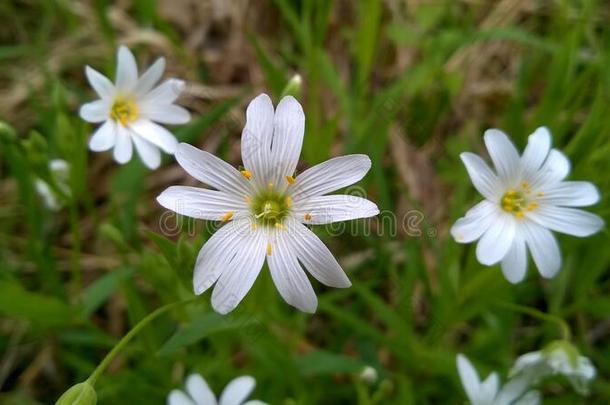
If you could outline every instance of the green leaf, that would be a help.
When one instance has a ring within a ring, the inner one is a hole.
[[[128,277],[133,273],[133,269],[129,268],[124,268],[120,270],[106,274],[90,285],[84,293],[81,313],[84,318],[90,317],[108,298],[112,294],[119,288],[121,281]]]
[[[355,359],[347,356],[326,351],[319,350],[310,353],[297,359],[296,362],[300,373],[305,376],[318,375],[325,375],[339,373],[356,373],[362,370],[366,363],[358,359]]]

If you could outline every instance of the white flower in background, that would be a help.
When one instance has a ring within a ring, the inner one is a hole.
[[[370,366],[365,366],[361,371],[359,374],[359,378],[363,381],[369,384],[374,384],[378,379],[378,373],[376,369]]]
[[[540,394],[535,391],[527,391],[529,387],[529,383],[527,379],[521,378],[510,380],[505,386],[501,388],[499,378],[496,372],[491,374],[483,381],[481,381],[476,371],[468,359],[463,354],[457,354],[457,367],[460,378],[465,391],[471,405],[535,405],[541,403]]]
[[[69,166],[67,162],[61,159],[54,159],[49,164],[49,168],[50,174],[56,185],[60,190],[60,191],[66,195],[70,195],[70,189],[68,184],[69,178]],[[51,187],[47,182],[41,179],[35,179],[35,186],[37,193],[41,196],[46,207],[52,211],[58,211],[63,205],[61,198]]]
[[[95,132],[89,142],[89,149],[98,152],[113,148],[113,156],[118,163],[123,164],[131,160],[134,146],[144,164],[151,169],[159,167],[161,160],[160,149],[169,154],[174,154],[178,142],[173,134],[158,124],[184,124],[190,120],[190,114],[186,109],[173,104],[185,87],[183,80],[170,79],[155,87],[165,69],[165,58],[160,58],[139,77],[135,58],[127,47],[121,46],[118,50],[116,76],[115,84],[98,72],[87,65],[85,70],[88,81],[99,96],[99,100],[84,104],[80,110],[80,116],[85,120],[92,123],[103,123]]]
[[[200,295],[216,282],[212,297],[212,305],[217,312],[225,314],[234,309],[251,288],[266,259],[275,285],[286,302],[305,312],[316,312],[317,297],[303,268],[325,285],[341,288],[349,287],[351,283],[329,250],[315,234],[304,225],[322,224],[374,216],[379,212],[375,204],[363,198],[347,195],[325,195],[352,184],[363,178],[372,165],[367,155],[351,155],[334,158],[313,167],[294,177],[303,141],[305,117],[300,104],[291,95],[282,99],[274,112],[271,100],[265,93],[252,100],[247,109],[247,121],[242,135],[241,148],[245,168],[240,171],[213,155],[183,143],[177,148],[176,159],[190,175],[216,190],[182,186],[169,187],[157,199],[161,205],[180,214],[196,218],[228,222],[210,238],[200,251],[195,267],[193,284],[195,293]]]
[[[586,356],[581,356],[576,348],[566,341],[557,341],[551,343],[541,351],[527,353],[519,357],[511,370],[511,376],[523,376],[532,380],[537,381],[551,375],[562,375],[566,376],[576,391],[583,395],[588,394],[588,385],[596,376],[596,370],[591,361]]]
[[[265,405],[265,403],[257,400],[245,401],[255,388],[256,382],[254,378],[250,376],[245,376],[237,377],[228,384],[222,392],[219,400],[217,400],[215,395],[201,375],[197,374],[192,374],[187,378],[186,385],[186,392],[176,389],[171,391],[167,399],[167,405]]]
[[[521,156],[507,136],[499,130],[491,129],[486,131],[484,137],[486,146],[495,167],[495,172],[478,156],[472,153],[462,153],[461,157],[475,187],[486,199],[476,205],[453,225],[451,233],[457,242],[468,243],[479,240],[476,250],[477,259],[484,265],[492,265],[500,262],[505,277],[512,283],[521,282],[525,277],[527,265],[527,250],[529,250],[542,277],[550,278],[556,275],[561,265],[561,252],[552,231],[583,237],[597,233],[605,224],[598,215],[574,208],[592,205],[599,201],[600,196],[596,187],[590,182],[564,180],[570,171],[570,164],[566,156],[556,149],[551,149],[551,136],[547,128],[540,127],[530,136],[524,152]]]

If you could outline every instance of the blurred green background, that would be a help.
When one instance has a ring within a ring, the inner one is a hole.
[[[483,375],[495,369],[504,377],[516,357],[562,336],[557,326],[509,309],[507,303],[521,304],[563,318],[571,328],[575,345],[596,364],[599,375],[588,398],[578,397],[564,380],[549,381],[540,387],[547,404],[610,403],[610,255],[608,231],[586,239],[559,236],[565,263],[555,280],[543,280],[531,264],[525,282],[514,286],[505,281],[498,266],[485,269],[474,258],[474,247],[455,244],[447,230],[478,198],[458,157],[465,150],[483,153],[482,132],[496,126],[510,134],[521,149],[533,129],[546,124],[573,163],[572,179],[592,180],[602,191],[602,203],[592,210],[609,219],[610,123],[610,7],[606,1],[455,0],[265,1],[136,0],[132,1],[9,0],[0,2],[0,119],[4,121],[0,145],[0,401],[4,404],[51,403],[72,384],[86,379],[110,348],[139,320],[159,306],[192,297],[191,278],[195,254],[214,229],[203,223],[167,217],[153,198],[169,184],[196,184],[168,155],[162,168],[151,173],[136,159],[122,167],[113,162],[110,153],[92,154],[86,147],[92,128],[78,117],[78,105],[95,98],[84,77],[84,64],[113,77],[117,45],[129,45],[142,67],[162,55],[169,61],[166,76],[183,78],[189,83],[180,103],[191,110],[194,120],[172,131],[180,138],[239,166],[239,139],[248,100],[265,91],[277,102],[284,86],[295,73],[303,75],[302,101],[307,119],[301,170],[330,157],[347,153],[367,153],[373,161],[372,170],[360,184],[383,211],[379,218],[349,223],[344,235],[332,237],[332,229],[316,229],[348,273],[354,287],[335,291],[313,282],[319,297],[319,311],[310,317],[283,303],[265,268],[238,310],[223,318],[212,313],[207,292],[196,304],[172,311],[145,329],[100,379],[96,387],[101,404],[159,403],[193,371],[202,373],[217,393],[236,375],[252,374],[259,382],[253,397],[275,404],[464,403],[465,397],[455,369],[455,353],[466,352]],[[71,164],[70,192],[61,196],[65,207],[56,212],[47,210],[33,187],[37,178],[48,179],[48,161],[63,158]],[[371,385],[357,378],[365,364],[378,369],[379,380]],[[161,227],[177,223],[178,232],[161,234]]]

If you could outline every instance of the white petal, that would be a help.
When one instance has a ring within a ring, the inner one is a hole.
[[[137,134],[160,148],[165,152],[172,155],[176,150],[178,142],[173,134],[163,127],[145,119],[141,119],[129,125],[130,129]]]
[[[229,222],[223,226],[215,233],[210,238],[203,246],[200,251],[197,258],[194,270],[193,283],[194,292],[198,295],[203,293],[213,284],[217,281],[220,276],[228,267],[228,263],[236,254],[241,251],[244,244],[243,239],[250,236],[251,224],[249,220],[245,218],[241,218]]]
[[[285,230],[278,230],[276,241],[272,246],[272,254],[267,258],[270,271],[273,280],[280,294],[286,302],[302,311],[310,313],[315,313],[317,306],[317,298],[311,284],[297,259],[296,255],[292,250],[292,245],[285,242]]]
[[[597,203],[600,198],[600,194],[597,188],[592,183],[584,181],[562,181],[545,190],[542,196],[538,198],[538,202],[553,205],[572,207],[580,207],[589,206]]]
[[[272,102],[268,95],[263,93],[251,101],[248,106],[246,112],[246,124],[242,132],[241,145],[241,150],[242,158],[245,168],[253,173],[254,181],[260,185],[264,185],[272,179],[272,172],[270,167],[271,151],[271,146],[273,134],[274,118],[274,110]]]
[[[100,152],[108,150],[115,146],[117,134],[116,123],[112,120],[108,120],[96,130],[92,136],[89,141],[89,149],[96,152]]]
[[[458,373],[467,396],[470,402],[474,404],[477,400],[479,396],[480,390],[480,382],[479,377],[476,371],[468,359],[462,354],[457,354],[457,363]]]
[[[531,187],[536,190],[541,189],[543,190],[549,187],[549,186],[562,180],[569,174],[571,165],[568,158],[563,153],[556,149],[552,149],[549,154],[546,160],[538,172],[533,176],[531,183]]]
[[[479,399],[479,403],[484,404],[491,404],[496,405],[495,398],[498,393],[499,385],[499,379],[498,374],[494,372],[487,377],[481,384],[481,389]]]
[[[301,151],[305,127],[305,116],[302,107],[294,97],[290,96],[286,96],[281,100],[276,109],[274,119],[274,130],[272,143],[271,162],[271,169],[275,176],[274,184],[279,184],[280,181],[286,181],[284,177],[293,175],[297,165]]]
[[[194,218],[210,220],[221,220],[226,215],[230,213],[234,215],[239,212],[247,212],[248,206],[244,200],[237,200],[234,195],[219,191],[186,186],[171,186],[164,191],[157,197],[157,201],[164,207],[180,214]]]
[[[362,179],[369,170],[371,166],[371,162],[368,156],[359,154],[354,154],[333,158],[310,168],[297,176],[295,184],[292,186],[292,195],[295,201],[299,199],[319,195],[324,195],[355,183]]]
[[[510,380],[500,391],[495,399],[497,405],[513,405],[518,398],[522,396],[525,391],[528,387],[530,383],[527,378],[521,377]]]
[[[539,392],[537,391],[529,391],[514,404],[515,405],[537,405],[541,404],[541,396]]]
[[[293,210],[294,215],[297,220],[310,224],[327,224],[335,222],[361,218],[367,218],[379,214],[379,210],[375,203],[363,198],[350,195],[327,195],[323,196],[314,196],[295,203]],[[305,215],[311,216],[311,219],[305,219]]]
[[[179,390],[173,389],[170,393],[167,399],[167,404],[170,405],[198,405],[183,392]]]
[[[186,143],[180,143],[176,152],[176,159],[181,166],[192,176],[202,182],[222,191],[234,194],[243,197],[250,194],[251,186],[241,173],[229,164],[209,153],[198,149]]]
[[[581,237],[589,236],[598,232],[604,227],[604,223],[603,219],[596,215],[579,209],[553,206],[546,206],[541,206],[534,211],[528,213],[528,217],[540,225],[551,230],[570,235]]]
[[[138,80],[135,89],[134,89],[137,96],[141,96],[149,92],[153,87],[160,79],[164,72],[166,63],[165,58],[161,57],[156,60],[142,75]]]
[[[151,105],[149,104],[141,109],[141,115],[145,118],[159,123],[170,124],[182,124],[187,123],[190,119],[190,113],[185,108],[175,105],[157,104]]]
[[[243,299],[252,286],[261,270],[266,256],[267,246],[267,239],[266,235],[261,229],[256,230],[251,230],[242,240],[235,255],[227,265],[227,268],[223,271],[214,288],[212,295],[212,305],[215,311],[223,315],[232,311]]]
[[[534,133],[529,136],[527,145],[521,158],[522,169],[525,176],[529,178],[533,174],[540,168],[547,157],[549,153],[551,145],[551,135],[547,127],[538,127]]]
[[[133,151],[133,147],[131,137],[129,130],[121,125],[116,125],[116,141],[113,152],[114,159],[121,164],[127,163],[131,159]]]
[[[482,158],[475,154],[468,152],[460,153],[460,156],[466,168],[472,183],[479,193],[487,199],[494,202],[498,201],[502,192],[502,187],[498,178],[489,167]]]
[[[457,220],[451,228],[450,233],[458,243],[469,243],[480,238],[482,234],[486,231],[493,222],[498,214],[499,210],[498,206],[492,203],[487,200],[483,200],[468,211],[465,216]]]
[[[511,377],[522,374],[527,377],[532,369],[538,368],[540,365],[544,365],[545,360],[543,354],[539,351],[532,352],[526,353],[518,357],[510,371],[509,376]]]
[[[541,275],[546,278],[551,278],[555,276],[561,267],[561,255],[558,244],[554,236],[549,230],[530,221],[524,221],[520,228],[524,230],[525,238],[528,247],[532,255],[534,261]]]
[[[286,242],[296,254],[298,259],[312,276],[325,285],[338,288],[346,288],[351,286],[351,283],[341,267],[328,249],[324,244],[312,231],[296,220],[288,220]]]
[[[259,400],[251,400],[244,402],[243,405],[268,405],[267,403]]]
[[[250,376],[241,376],[233,380],[227,385],[220,396],[219,405],[240,405],[244,402],[254,389],[256,385],[255,379]]]
[[[160,85],[156,87],[152,90],[139,98],[140,100],[140,108],[144,109],[155,106],[157,104],[169,105],[177,99],[185,88],[185,82],[178,79],[168,79]]]
[[[516,229],[515,219],[511,215],[504,213],[500,213],[499,217],[491,224],[489,228],[482,236],[477,245],[476,252],[477,258],[481,264],[488,265],[492,265],[497,263],[503,259],[513,242]]]
[[[85,73],[88,81],[100,98],[104,99],[108,99],[112,97],[115,92],[115,88],[111,81],[108,78],[89,66],[85,66]]]
[[[195,401],[199,405],[216,405],[216,398],[214,394],[211,390],[206,382],[201,375],[197,374],[192,374],[187,378],[186,385],[186,389],[189,394]]]
[[[109,117],[109,111],[110,107],[109,103],[105,100],[98,100],[82,105],[79,112],[80,117],[84,120],[88,122],[94,123],[98,123],[106,121]]]
[[[125,91],[133,89],[137,85],[138,75],[137,66],[135,58],[131,51],[125,46],[120,46],[117,53],[117,66],[116,79],[115,81],[117,89]]]
[[[161,162],[161,157],[159,149],[154,145],[142,138],[137,134],[133,134],[132,139],[135,146],[137,152],[145,166],[152,170],[153,170],[159,167]]]
[[[527,253],[525,241],[520,235],[515,235],[512,245],[502,260],[501,267],[504,275],[507,280],[513,284],[521,282],[525,276],[527,268]]]
[[[496,129],[488,129],[484,135],[484,140],[488,151],[499,177],[507,184],[511,184],[519,178],[521,167],[519,154],[514,145],[505,133]]]

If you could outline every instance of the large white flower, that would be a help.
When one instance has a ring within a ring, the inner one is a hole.
[[[91,67],[85,66],[86,78],[101,99],[83,105],[80,110],[80,116],[85,120],[92,123],[103,123],[94,133],[89,142],[89,147],[93,152],[105,151],[113,148],[114,159],[119,163],[123,164],[131,160],[134,145],[144,164],[151,169],[157,168],[161,161],[160,149],[169,154],[174,154],[178,142],[172,133],[156,123],[169,124],[184,124],[190,120],[190,114],[186,109],[173,104],[185,87],[183,80],[169,79],[155,88],[165,69],[165,58],[160,58],[139,77],[135,58],[127,47],[121,46],[118,50],[116,76],[115,84]]]
[[[265,403],[257,400],[245,401],[255,388],[256,382],[254,378],[250,376],[244,376],[238,377],[233,380],[226,386],[218,400],[202,376],[198,374],[192,374],[187,378],[186,385],[186,392],[176,389],[171,391],[167,399],[167,405],[265,405]]]
[[[196,218],[227,222],[201,249],[195,267],[193,280],[195,293],[200,295],[216,282],[212,297],[212,305],[217,312],[224,314],[234,309],[253,285],[266,259],[274,282],[286,302],[305,312],[314,312],[317,307],[317,298],[303,267],[315,278],[329,286],[341,288],[350,287],[350,281],[328,249],[314,233],[304,225],[323,224],[373,216],[379,213],[377,206],[367,199],[348,195],[325,195],[331,192],[350,185],[362,179],[372,164],[366,155],[351,155],[334,158],[313,167],[294,177],[303,141],[305,117],[300,104],[291,95],[282,99],[275,110],[269,97],[263,94],[252,100],[247,109],[247,121],[242,136],[241,146],[244,169],[240,171],[211,154],[183,143],[178,146],[175,158],[189,174],[216,190],[179,186],[168,187],[157,199],[161,205],[180,214]]]
[[[595,214],[573,208],[593,205],[599,201],[600,196],[596,187],[590,182],[564,180],[570,171],[570,163],[566,156],[556,149],[551,149],[551,136],[547,128],[540,127],[530,136],[524,152],[521,156],[507,136],[497,129],[486,130],[484,137],[485,144],[495,167],[495,172],[490,169],[483,159],[472,153],[462,153],[461,157],[475,187],[485,199],[476,205],[453,225],[451,233],[458,243],[469,243],[479,239],[476,252],[479,262],[485,265],[492,265],[500,262],[505,277],[512,283],[521,282],[525,276],[527,265],[527,250],[529,250],[542,277],[550,278],[556,275],[561,265],[561,252],[552,231],[583,237],[596,233],[604,226],[603,220]]]
[[[500,382],[497,373],[492,373],[483,381],[481,381],[476,371],[468,359],[463,354],[457,354],[457,367],[460,378],[465,391],[471,405],[536,405],[540,403],[540,394],[536,391],[527,391],[529,386],[529,381],[524,378],[517,378],[509,381],[504,387],[500,388]]]
[[[588,385],[596,376],[596,370],[590,359],[579,354],[578,350],[571,344],[565,341],[556,341],[551,343],[541,351],[530,352],[519,357],[511,370],[511,376],[523,376],[533,381],[537,381],[551,375],[565,375],[577,392],[584,395],[588,393]]]

